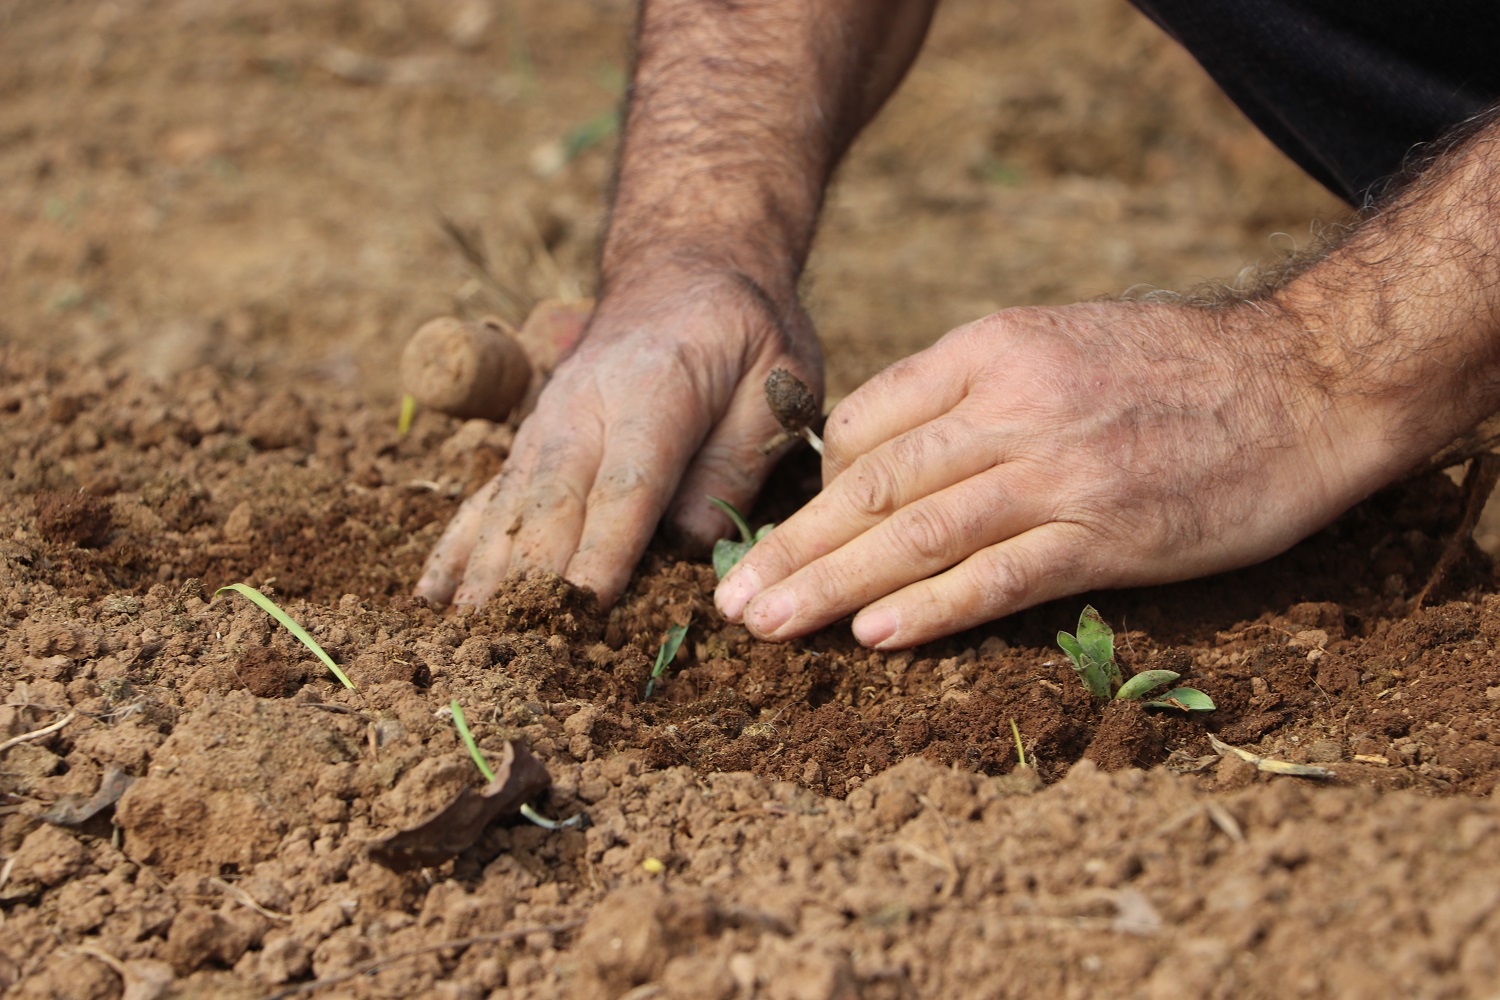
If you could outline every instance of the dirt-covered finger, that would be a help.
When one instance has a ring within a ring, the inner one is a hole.
[[[767,639],[787,639],[812,631],[889,594],[957,564],[976,551],[1033,528],[1047,517],[1037,494],[1023,490],[1024,472],[1006,465],[971,478],[900,508],[891,516],[825,556],[814,559],[754,599],[745,607],[743,620],[752,633]]]
[[[636,422],[615,428],[587,501],[587,512],[574,554],[564,574],[576,584],[594,589],[602,604],[610,604],[621,594],[677,488],[696,441],[680,427],[653,420]]]
[[[919,501],[987,473],[996,466],[995,453],[984,444],[984,436],[959,413],[951,413],[907,431],[862,456],[795,515],[782,524],[752,550],[720,586],[716,595],[721,611],[732,620],[739,620],[747,605],[762,590],[848,544]],[[893,558],[889,551],[881,561],[886,572],[904,571],[900,556]]]
[[[503,473],[495,476],[461,504],[428,557],[415,588],[415,594],[441,606],[452,601],[478,539],[485,510],[494,500],[501,488]]]
[[[553,438],[542,451],[529,480],[517,495],[512,520],[503,528],[510,536],[509,560],[503,575],[542,571],[564,574],[578,545],[585,521],[591,491],[600,472],[602,446],[591,433],[578,429],[563,442]]]
[[[706,545],[734,530],[728,518],[706,498],[713,496],[728,501],[741,510],[748,510],[760,489],[778,452],[769,455],[762,452],[761,446],[777,434],[778,424],[767,408],[763,394],[745,392],[737,398],[692,459],[668,508],[670,525],[690,542]]]
[[[1089,559],[1085,528],[1065,522],[1051,522],[1034,528],[997,545],[986,547],[947,571],[912,584],[864,608],[853,620],[852,631],[859,643],[878,649],[898,649],[918,645],[1048,601],[1094,589],[1108,583],[1101,565]]]

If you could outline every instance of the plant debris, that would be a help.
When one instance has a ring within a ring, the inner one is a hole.
[[[521,806],[552,784],[549,772],[520,741],[506,741],[494,778],[482,789],[464,788],[445,805],[426,820],[370,844],[370,856],[379,863],[398,872],[439,865],[455,857],[474,845],[488,826],[498,818],[519,813]]]

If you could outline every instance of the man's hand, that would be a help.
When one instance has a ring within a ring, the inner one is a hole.
[[[416,593],[438,603],[479,604],[510,574],[530,570],[550,570],[595,591],[606,605],[617,598],[664,513],[687,540],[703,545],[724,532],[728,522],[705,499],[712,494],[746,507],[759,489],[770,462],[758,449],[778,428],[765,405],[762,384],[771,367],[787,367],[805,375],[821,393],[821,357],[805,314],[780,317],[744,280],[731,275],[681,275],[673,282],[662,277],[631,295],[603,300],[576,352],[558,367],[516,438],[504,470],[463,504],[429,559]]]
[[[610,223],[602,249],[599,306],[575,353],[559,366],[519,432],[503,472],[463,505],[429,560],[417,593],[440,603],[478,604],[508,575],[531,569],[552,570],[595,590],[606,605],[618,596],[662,515],[692,539],[707,541],[728,527],[725,518],[705,502],[709,493],[748,506],[770,462],[758,449],[778,428],[765,406],[762,384],[771,367],[787,367],[821,390],[821,354],[796,295],[824,186],[848,143],[894,88],[921,44],[935,0],[768,0],[754,4],[725,4],[702,0],[642,0],[637,54]]]
[[[1328,379],[1307,353],[1308,335],[1293,319],[1260,303],[1211,309],[1154,303],[1126,302],[1005,311],[956,330],[926,351],[894,365],[843,401],[827,420],[823,492],[759,543],[719,586],[716,599],[724,614],[767,640],[797,637],[854,612],[853,634],[877,649],[908,647],[1061,596],[1096,588],[1181,580],[1260,561],[1311,533],[1422,455],[1423,441],[1390,451],[1391,427],[1376,425],[1365,401]]]

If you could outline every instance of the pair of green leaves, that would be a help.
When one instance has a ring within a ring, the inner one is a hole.
[[[667,667],[675,658],[686,636],[691,621],[669,627],[666,638],[660,647],[650,675],[644,689],[643,700],[648,700],[653,695],[657,680],[664,674]]]
[[[1059,631],[1056,642],[1071,660],[1084,685],[1096,700],[1141,700],[1153,691],[1180,678],[1180,672],[1162,669],[1142,671],[1122,683],[1122,676],[1114,655],[1114,638],[1112,630],[1092,606],[1086,606],[1080,616],[1076,635]],[[1194,687],[1178,687],[1143,703],[1147,707],[1177,709],[1187,711],[1207,711],[1216,708],[1211,698]]]
[[[728,515],[737,527],[741,536],[740,540],[728,539],[720,539],[713,545],[712,559],[717,578],[721,579],[733,568],[754,545],[765,537],[773,528],[775,524],[767,524],[753,531],[744,516],[729,502],[717,497],[709,496],[708,501],[718,507]]]

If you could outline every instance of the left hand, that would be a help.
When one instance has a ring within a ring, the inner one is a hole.
[[[827,422],[823,491],[766,537],[719,585],[715,598],[722,612],[764,640],[799,637],[854,612],[853,633],[865,645],[886,649],[912,646],[1048,600],[1101,587],[1134,586],[1186,579],[1264,560],[1322,526],[1421,456],[1372,400],[1329,384],[1328,368],[1307,362],[1307,332],[1284,316],[1245,305],[1204,308],[1162,303],[1122,302],[1006,310],[955,330],[932,347],[885,370],[835,407]]]

